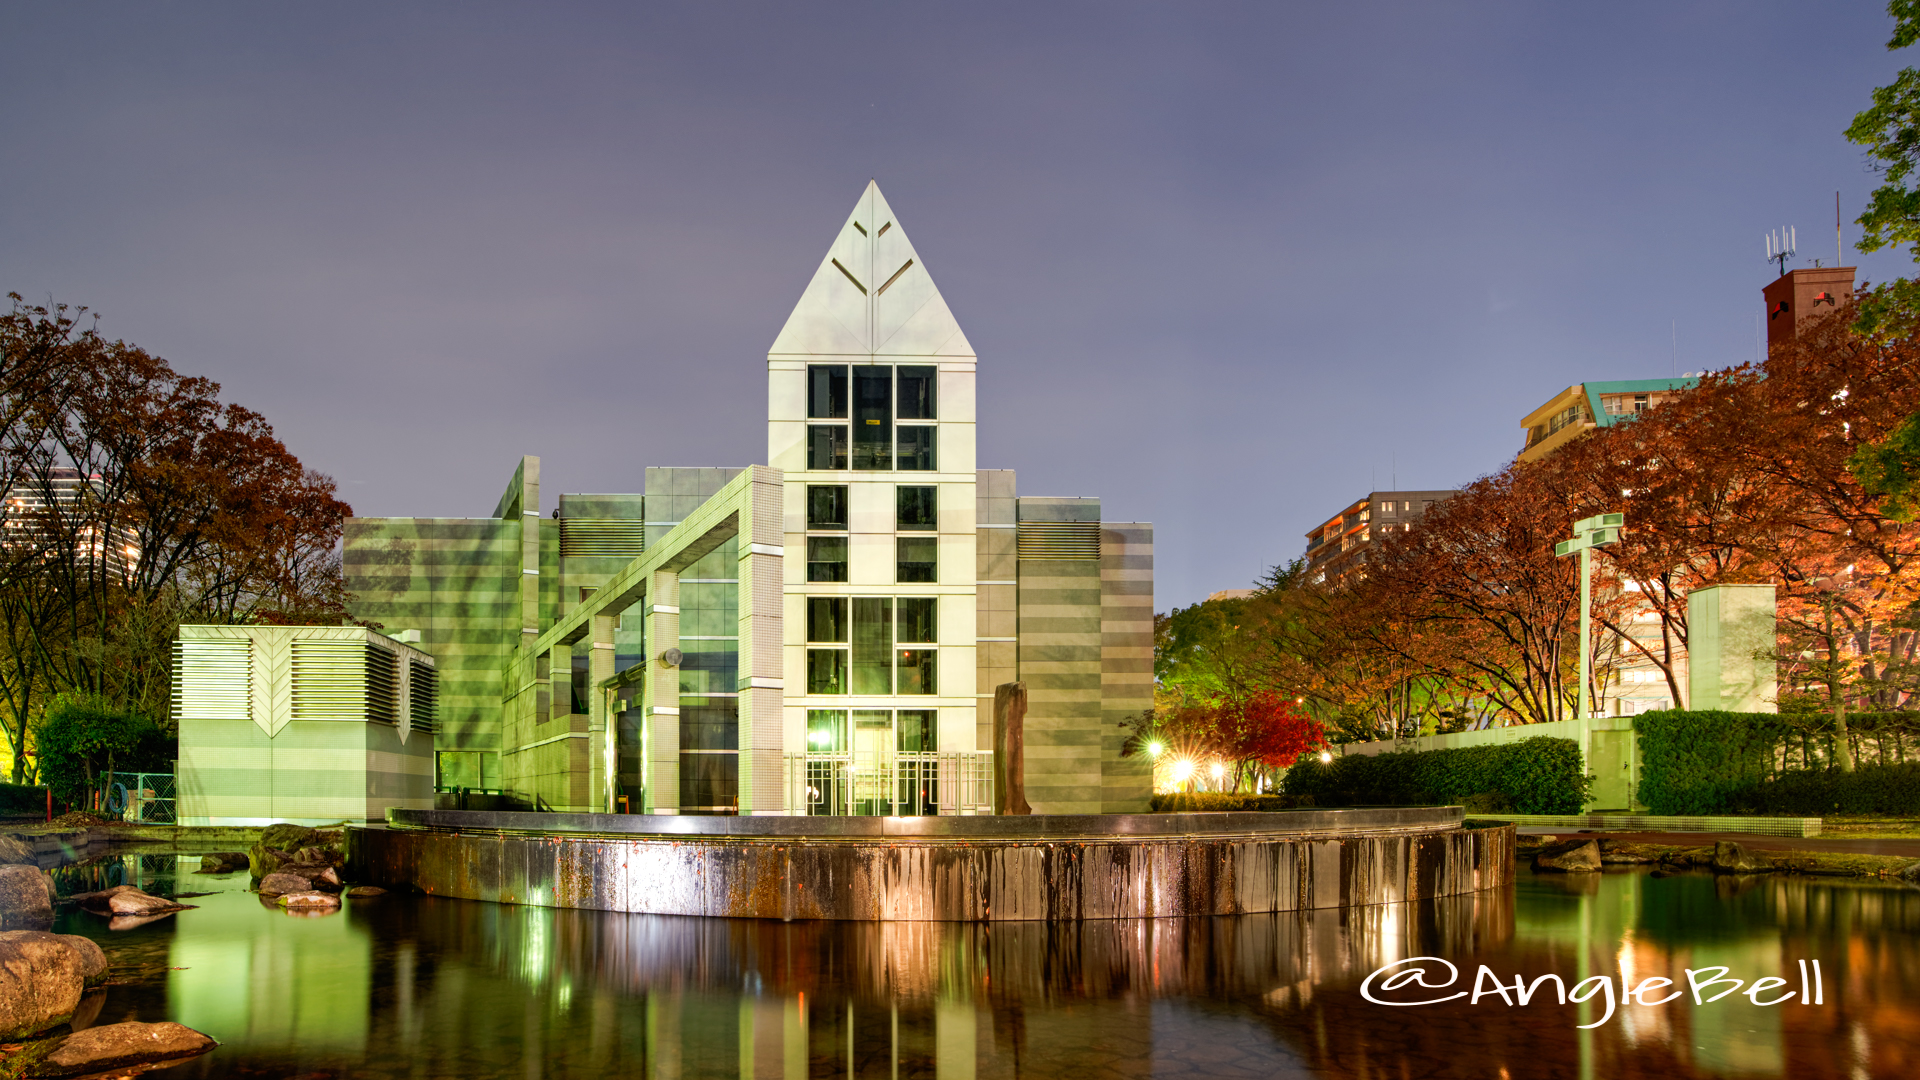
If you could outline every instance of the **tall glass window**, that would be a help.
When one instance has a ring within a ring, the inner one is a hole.
[[[932,753],[938,751],[937,710],[899,710],[896,714],[896,726],[897,748],[900,753]]]
[[[807,490],[807,529],[845,530],[848,525],[848,487],[844,485],[808,485]]]
[[[808,711],[808,727],[807,748],[810,753],[845,753],[847,745],[847,711],[839,709],[813,709]]]
[[[856,470],[889,470],[892,466],[892,368],[888,366],[855,366],[852,370],[852,467]]]
[[[892,693],[893,603],[892,598],[853,597],[852,602],[852,692],[856,694],[884,695]]]
[[[936,599],[932,598],[901,598],[896,601],[897,619],[896,641],[901,646],[896,653],[896,693],[902,695],[937,694],[937,652],[931,647],[905,647],[911,645],[932,645],[937,639]]]
[[[896,488],[897,510],[896,528],[903,531],[917,530],[930,531],[937,529],[937,487],[901,485]]]
[[[901,536],[896,538],[897,554],[896,581],[900,583],[933,583],[938,580],[937,569],[938,539],[930,536]]]
[[[935,388],[937,381],[937,368],[930,366],[904,366],[897,367],[898,393],[897,418],[901,420],[936,420]]]
[[[731,539],[680,572],[679,648],[684,656],[679,667],[680,806],[683,813],[734,813],[738,806],[738,591],[737,568],[738,538]]]
[[[809,365],[808,370],[808,418],[813,419],[846,419],[848,415],[848,368],[844,365]]]
[[[936,467],[935,442],[936,428],[931,426],[902,424],[898,429],[898,446],[897,469],[905,471],[934,471]]]
[[[844,537],[808,537],[807,542],[807,581],[812,582],[848,582],[848,539]]]
[[[808,470],[842,470],[848,468],[847,429],[845,425],[808,425],[807,433]]]
[[[807,694],[845,694],[848,690],[848,640],[847,599],[842,597],[809,597],[807,605]],[[823,643],[841,647],[819,648]]]

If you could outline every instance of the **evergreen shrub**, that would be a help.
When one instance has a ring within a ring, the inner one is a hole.
[[[41,815],[45,813],[47,788],[43,787],[0,783],[0,816]]]
[[[1576,740],[1541,736],[1505,744],[1426,751],[1405,751],[1374,755],[1341,755],[1327,763],[1305,757],[1286,773],[1284,794],[1310,799],[1318,806],[1462,804],[1475,813],[1576,814],[1582,811],[1590,785]]]
[[[1861,766],[1849,774],[1836,769],[1789,772],[1736,793],[1732,800],[1733,810],[1763,816],[1813,817],[1835,814],[1912,816],[1920,813],[1920,762]]]
[[[1771,816],[1819,816],[1833,813],[1920,814],[1920,763],[1870,759],[1898,757],[1917,722],[1914,713],[1857,713],[1849,718],[1855,755],[1868,759],[1849,774],[1836,768],[1835,734],[1825,716],[1690,710],[1668,710],[1640,714],[1633,719],[1642,768],[1638,796],[1652,814],[1685,816],[1739,814]]]
[[[1776,774],[1775,753],[1797,729],[1778,714],[1698,710],[1663,710],[1638,714],[1632,719],[1641,761],[1638,799],[1652,814],[1690,816],[1730,813],[1737,795]]]

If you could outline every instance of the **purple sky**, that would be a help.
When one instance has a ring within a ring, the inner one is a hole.
[[[94,307],[106,333],[147,347],[264,413],[303,461],[334,476],[359,514],[485,516],[523,452],[543,456],[548,509],[559,491],[637,491],[645,465],[744,465],[765,459],[764,354],[869,175],[878,179],[980,356],[980,465],[1018,468],[1023,494],[1102,496],[1107,518],[1157,523],[1159,609],[1192,602],[1302,553],[1305,530],[1373,487],[1452,487],[1501,466],[1520,446],[1519,417],[1571,382],[1669,375],[1696,370],[1754,359],[1765,230],[1795,224],[1804,256],[1832,262],[1834,191],[1852,220],[1875,181],[1841,131],[1908,55],[1884,51],[1890,24],[1880,3],[1571,4],[975,3],[66,5],[12,7],[0,50],[0,290]],[[1859,262],[1880,281],[1911,265],[1884,253]]]

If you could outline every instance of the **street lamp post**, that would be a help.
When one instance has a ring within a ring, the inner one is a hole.
[[[1577,553],[1579,557],[1580,600],[1579,617],[1579,683],[1577,716],[1584,720],[1590,716],[1590,612],[1591,602],[1590,553],[1592,548],[1618,543],[1624,520],[1624,513],[1609,513],[1589,517],[1575,523],[1573,538],[1556,544],[1555,553],[1558,558]]]

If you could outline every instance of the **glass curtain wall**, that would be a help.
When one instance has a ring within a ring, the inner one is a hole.
[[[680,583],[680,749],[680,805],[682,814],[730,814],[738,811],[738,612],[737,539],[731,539],[681,572]]]

